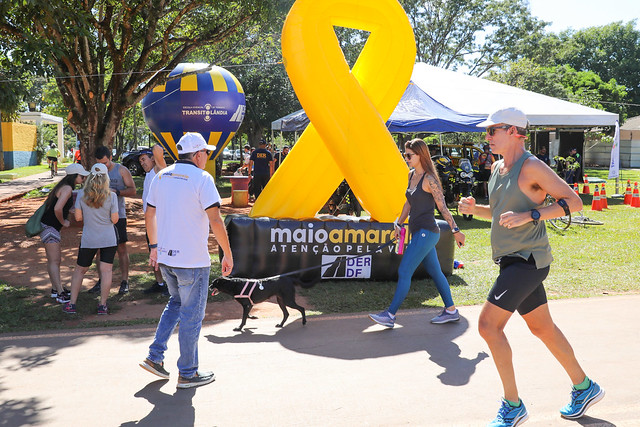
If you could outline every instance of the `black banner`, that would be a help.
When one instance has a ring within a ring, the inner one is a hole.
[[[381,249],[377,248],[393,240],[393,224],[357,220],[327,219],[305,220],[279,220],[268,218],[252,218],[242,215],[228,215],[225,221],[234,260],[232,276],[257,279],[312,267],[319,267],[301,274],[303,281],[320,278],[324,280],[352,280],[359,279],[392,281],[397,280],[397,271],[402,255],[397,255],[395,242]],[[437,220],[441,233],[436,249],[443,273],[448,276],[453,272],[455,242],[448,224],[442,220]],[[415,278],[428,277],[422,264],[414,274]],[[405,245],[409,243],[411,236],[407,233]]]

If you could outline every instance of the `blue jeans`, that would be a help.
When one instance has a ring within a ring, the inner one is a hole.
[[[180,350],[180,355],[177,364],[180,375],[187,378],[193,377],[198,369],[198,341],[205,313],[209,282],[210,267],[198,268],[184,268],[172,267],[161,264],[160,269],[171,296],[162,314],[158,324],[154,340],[149,349],[149,359],[156,363],[163,363],[164,353],[167,349],[167,343],[178,323],[180,324],[178,335]]]
[[[409,291],[413,274],[418,267],[421,262],[431,278],[432,278],[443,300],[446,308],[454,305],[451,295],[449,284],[440,267],[435,247],[440,237],[440,233],[435,233],[425,229],[421,229],[412,234],[411,240],[405,251],[398,270],[398,282],[394,297],[388,310],[390,313],[395,314],[406,297]]]

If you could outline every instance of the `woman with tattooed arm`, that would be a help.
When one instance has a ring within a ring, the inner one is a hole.
[[[436,206],[450,227],[458,247],[464,246],[465,235],[460,231],[446,205],[442,187],[425,143],[422,139],[413,139],[405,144],[404,156],[411,170],[408,177],[408,186],[406,192],[406,201],[399,217],[394,224],[397,237],[404,222],[408,217],[411,240],[404,253],[398,272],[398,282],[394,297],[388,309],[378,314],[369,314],[370,318],[377,323],[390,328],[394,326],[397,311],[406,297],[410,288],[412,275],[421,262],[433,280],[443,300],[445,307],[441,314],[430,320],[432,323],[441,324],[459,320],[459,314],[453,302],[448,282],[441,270],[435,247],[440,237],[440,231],[435,219],[434,210]]]

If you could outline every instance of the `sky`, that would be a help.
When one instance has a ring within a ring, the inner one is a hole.
[[[589,27],[606,25],[612,22],[621,21],[626,23],[633,19],[637,20],[635,29],[640,29],[640,0],[529,0],[531,13],[532,15],[553,24],[547,27],[547,31],[557,33],[570,28],[577,30]]]

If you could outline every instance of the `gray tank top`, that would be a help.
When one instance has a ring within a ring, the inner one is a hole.
[[[502,256],[518,256],[527,260],[532,254],[538,269],[544,268],[550,265],[553,259],[546,232],[545,222],[540,220],[536,226],[532,221],[518,227],[507,229],[499,224],[500,215],[505,212],[510,211],[518,213],[541,207],[530,200],[520,189],[518,185],[518,178],[525,160],[533,155],[529,152],[525,152],[509,171],[504,176],[498,172],[505,160],[498,160],[491,175],[488,185],[492,218],[491,233],[492,257],[497,262]]]
[[[425,192],[422,188],[424,177],[424,173],[413,192],[409,187],[411,180],[415,171],[413,171],[409,179],[409,183],[406,192],[406,197],[410,205],[409,222],[409,229],[412,234],[421,229],[425,229],[435,233],[439,233],[439,228],[434,217],[435,202],[431,193]]]
[[[110,183],[109,185],[112,190],[116,190],[123,191],[126,187],[124,181],[120,172],[120,168],[123,167],[121,164],[113,162],[114,166],[112,170],[108,171],[108,175],[110,179]],[[124,196],[117,196],[118,204],[118,213],[120,219],[126,218],[126,213]]]

